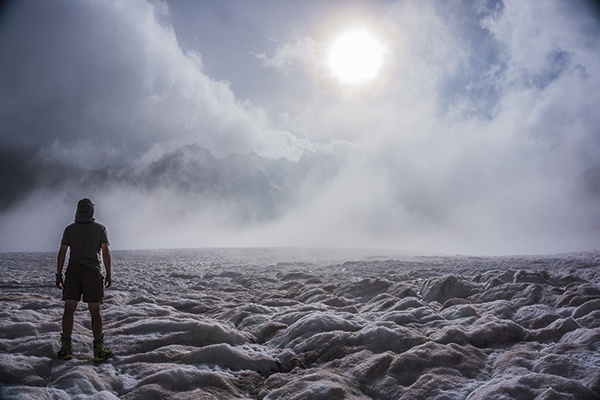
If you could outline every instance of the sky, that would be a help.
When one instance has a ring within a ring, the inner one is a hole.
[[[107,192],[95,199],[98,220],[108,225],[113,248],[291,246],[392,249],[409,254],[542,254],[599,249],[600,239],[600,195],[597,190],[600,162],[600,13],[592,1],[574,0],[520,1],[317,0],[295,1],[260,0],[233,1],[56,0],[51,2],[25,1],[5,2],[0,11],[0,154],[43,158],[90,170],[135,160],[140,166],[179,146],[198,143],[218,157],[239,153],[297,160],[302,156],[338,155],[345,161],[339,174],[324,188],[306,190],[295,206],[279,218],[243,226],[225,224],[228,208],[213,204],[181,217],[160,215],[160,202],[177,200],[177,192],[151,199],[132,190]],[[0,251],[37,251],[57,249],[63,227],[72,220],[76,201],[87,193],[38,190],[0,210]],[[373,79],[355,84],[342,83],[328,65],[329,45],[344,31],[358,28],[367,29],[383,48],[382,67]],[[6,162],[0,175],[18,183],[23,180]]]

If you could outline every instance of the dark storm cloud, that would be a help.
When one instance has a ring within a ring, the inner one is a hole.
[[[196,142],[209,146],[216,152],[263,150],[271,146],[285,152],[286,141],[293,141],[284,133],[278,134],[266,124],[261,111],[238,103],[226,83],[214,81],[202,73],[202,61],[197,53],[182,53],[169,22],[168,8],[162,2],[153,6],[142,1],[122,2],[65,1],[49,2],[24,1],[14,5],[5,18],[0,37],[0,84],[4,88],[0,100],[3,105],[0,132],[3,144],[18,148],[49,149],[49,153],[72,159],[77,165],[83,160],[99,165],[133,154],[140,154],[159,142]],[[272,133],[268,139],[260,136]]]
[[[118,119],[131,111],[144,89],[133,64],[143,51],[143,43],[134,43],[141,38],[132,35],[129,27],[108,9],[96,6],[89,2],[25,2],[15,5],[5,20],[0,38],[2,81],[4,106],[2,133],[4,142],[17,146],[36,149],[51,145],[55,140],[66,141],[100,141],[119,140],[126,143],[136,141],[131,132],[116,132],[114,128],[123,122]]]

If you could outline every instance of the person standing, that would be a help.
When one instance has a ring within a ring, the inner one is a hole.
[[[72,337],[75,310],[83,295],[83,302],[87,303],[91,318],[93,336],[94,362],[100,362],[105,361],[113,355],[104,340],[103,326],[100,308],[104,297],[104,287],[108,288],[112,285],[111,268],[111,256],[107,228],[94,220],[95,205],[90,199],[84,198],[78,202],[75,218],[75,222],[67,226],[64,230],[57,258],[56,287],[63,291],[64,311],[62,319],[61,347],[57,354],[58,359],[71,360],[73,352]],[[68,249],[69,249],[69,260],[64,281],[62,272]],[[101,268],[101,259],[104,264],[106,276],[102,277]]]

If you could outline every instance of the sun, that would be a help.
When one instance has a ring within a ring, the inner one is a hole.
[[[342,84],[360,84],[377,78],[382,68],[385,54],[385,47],[378,37],[365,27],[361,27],[348,30],[341,33],[334,38],[330,44],[327,51],[327,63],[330,70],[334,77]]]

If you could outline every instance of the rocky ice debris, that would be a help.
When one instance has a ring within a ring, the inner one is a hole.
[[[345,263],[343,252],[320,253],[319,261],[282,249],[263,249],[260,259],[253,259],[256,250],[180,250],[174,262],[172,252],[152,251],[152,270],[139,266],[148,253],[114,251],[116,283],[107,292],[104,315],[107,339],[116,355],[109,363],[95,367],[91,362],[89,322],[84,312],[77,313],[74,335],[74,359],[68,362],[55,360],[61,310],[60,295],[39,272],[52,264],[54,254],[0,254],[3,276],[0,280],[0,399],[92,397],[102,399],[191,398],[222,399],[519,399],[600,399],[600,256],[597,252],[548,257],[478,258],[461,257],[369,258]]]

